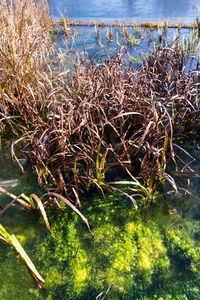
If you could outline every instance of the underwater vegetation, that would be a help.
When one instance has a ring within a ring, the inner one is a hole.
[[[93,206],[83,205],[84,213],[89,219],[94,235],[93,239],[82,224],[78,216],[66,209],[59,211],[51,217],[53,237],[42,232],[38,235],[36,230],[33,238],[31,230],[31,238],[35,241],[31,245],[26,242],[26,236],[29,237],[29,231],[27,231],[25,236],[20,232],[19,237],[23,246],[30,252],[35,264],[40,267],[40,272],[47,282],[43,284],[44,289],[40,291],[32,285],[28,278],[23,279],[27,282],[26,294],[18,294],[21,300],[30,297],[37,299],[104,299],[105,295],[109,299],[198,299],[200,288],[199,266],[200,262],[200,244],[199,235],[200,225],[199,221],[183,219],[178,213],[169,214],[169,209],[163,205],[151,208],[146,216],[135,211],[133,207],[128,207],[124,198],[118,194],[107,194],[105,199],[93,195]],[[10,287],[10,295],[15,295],[16,284]],[[6,299],[4,287],[0,291],[1,299]],[[21,273],[22,279],[26,271],[22,269]],[[7,262],[2,262],[3,266]]]

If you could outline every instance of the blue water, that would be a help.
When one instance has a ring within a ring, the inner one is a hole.
[[[166,21],[174,23],[195,23],[196,16],[200,15],[200,0],[120,0],[50,0],[50,8],[51,14],[54,19],[64,16],[70,19],[89,22],[90,21],[102,21],[106,23],[118,22],[123,24],[150,21],[157,22],[162,21]],[[99,40],[96,44],[96,33],[93,27],[84,26],[78,27],[71,26],[72,44],[70,38],[58,37],[57,40],[58,44],[62,47],[62,42],[64,39],[64,45],[67,42],[69,49],[85,51],[91,56],[101,56],[109,52],[110,56],[122,45],[128,48],[129,55],[136,57],[140,56],[141,52],[148,54],[154,45],[158,43],[160,37],[159,36],[163,32],[143,30],[138,34],[134,29],[128,28],[131,37],[138,39],[138,43],[134,45],[124,42],[121,32],[116,28],[98,28],[99,32]],[[176,34],[176,30],[167,30],[166,39],[167,44],[171,44]],[[190,40],[190,35],[191,31],[182,29],[178,34],[181,41],[187,36]],[[113,34],[113,38],[111,42],[107,43],[106,36],[106,30],[111,30]]]
[[[166,19],[166,18],[183,20],[185,22],[190,22],[199,14],[200,2],[199,0],[130,0],[62,0],[50,0],[51,13],[54,18],[59,17],[61,13],[66,16],[70,18],[78,18],[76,19],[85,18],[96,19],[100,18],[107,19],[117,19],[121,18],[128,19],[126,18],[137,20],[147,20]]]

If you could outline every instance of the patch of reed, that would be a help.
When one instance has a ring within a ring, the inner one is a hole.
[[[176,184],[172,176],[166,172],[166,166],[169,159],[175,160],[173,143],[177,136],[186,135],[195,128],[199,128],[199,69],[186,73],[184,69],[184,49],[179,41],[175,40],[171,46],[156,47],[144,61],[138,71],[132,67],[122,51],[107,60],[90,61],[85,58],[79,58],[79,63],[75,63],[72,71],[66,70],[66,58],[64,53],[59,52],[55,55],[51,39],[50,32],[52,24],[49,20],[47,7],[42,3],[30,0],[16,1],[8,3],[3,1],[1,10],[0,63],[1,71],[0,84],[0,112],[4,120],[1,123],[2,132],[9,123],[17,139],[12,143],[12,155],[20,163],[15,153],[15,148],[17,144],[28,156],[37,175],[39,184],[44,185],[52,193],[57,192],[64,193],[80,207],[79,194],[94,187],[100,190],[109,189],[122,192],[137,207],[139,198],[147,203],[152,200],[153,194],[160,182],[167,181],[177,193]],[[122,181],[113,180],[113,174],[115,170],[128,177],[124,184],[128,183],[131,187],[128,192],[116,186],[123,185]]]
[[[29,128],[24,129],[24,138],[27,142],[29,155],[34,168],[37,173],[40,184],[48,186],[49,181],[53,183],[53,187],[73,198],[77,205],[80,205],[78,194],[93,187],[97,187],[102,191],[106,189],[119,190],[116,186],[119,182],[108,180],[114,169],[127,175],[130,179],[124,183],[132,185],[129,194],[122,191],[137,207],[137,198],[147,201],[151,198],[159,183],[167,180],[177,193],[176,184],[172,176],[165,171],[169,159],[175,159],[173,143],[177,136],[185,135],[195,128],[199,128],[198,100],[199,90],[199,70],[186,73],[184,70],[182,46],[178,43],[161,49],[154,49],[144,62],[140,70],[135,70],[124,60],[123,53],[119,53],[115,56],[105,61],[99,60],[95,64],[85,59],[70,72],[60,77],[55,77],[53,81],[55,86],[52,91],[53,84],[49,84],[48,105],[45,120],[42,125],[38,116],[31,131]]]
[[[0,4],[0,67],[1,71],[0,76],[0,100],[1,122],[1,128],[6,123],[11,123],[20,114],[25,122],[30,116],[39,114],[35,108],[40,100],[43,101],[40,94],[45,89],[41,85],[41,81],[46,63],[51,54],[52,49],[51,42],[50,31],[52,27],[48,12],[48,4],[46,0],[39,1],[29,0],[13,0],[9,1],[3,0]],[[34,101],[34,105],[30,104]]]

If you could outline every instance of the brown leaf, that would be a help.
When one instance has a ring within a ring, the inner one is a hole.
[[[175,191],[177,194],[178,192],[177,186],[174,179],[168,174],[164,172],[158,172],[157,174],[161,177],[168,181],[171,185]]]
[[[41,213],[43,217],[47,230],[51,233],[51,230],[49,222],[47,217],[46,212],[44,208],[43,204],[40,198],[35,194],[31,194],[30,197],[32,197],[35,201],[36,202]]]

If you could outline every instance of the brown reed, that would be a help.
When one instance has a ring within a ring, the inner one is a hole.
[[[168,47],[154,49],[143,62],[139,70],[134,69],[122,51],[107,60],[88,61],[85,57],[71,70],[66,70],[66,61],[64,53],[55,53],[50,37],[51,25],[46,8],[42,14],[39,2],[28,0],[17,1],[16,9],[9,5],[7,15],[2,19],[0,45],[0,66],[2,70],[0,81],[1,90],[0,97],[0,112],[2,116],[1,127],[3,133],[7,125],[11,126],[15,140],[12,145],[13,157],[17,157],[15,153],[16,146],[24,151],[28,157],[38,177],[38,182],[50,191],[64,193],[80,207],[79,195],[83,192],[92,188],[99,188],[102,192],[106,189],[119,190],[132,201],[133,205],[138,206],[138,199],[143,199],[147,203],[152,200],[153,194],[159,184],[165,180],[177,191],[176,183],[171,175],[166,172],[167,162],[171,159],[175,160],[174,142],[177,137],[185,136],[194,129],[199,129],[199,69],[188,73],[184,72],[184,51],[178,40]],[[124,183],[132,187],[127,191],[117,187],[122,181],[116,181],[113,175],[116,171],[128,178]],[[36,6],[35,14],[27,4]]]
[[[24,138],[27,142],[29,156],[38,175],[39,183],[48,186],[48,182],[53,182],[54,187],[71,197],[75,196],[74,190],[78,194],[86,189],[97,187],[101,190],[108,188],[116,190],[116,181],[108,182],[105,175],[110,174],[115,170],[126,173],[137,192],[132,195],[125,193],[137,207],[137,197],[147,200],[152,196],[159,183],[166,180],[171,184],[175,191],[177,191],[176,185],[171,175],[166,173],[166,166],[169,159],[174,159],[174,150],[173,143],[176,135],[185,134],[195,128],[199,128],[199,118],[197,101],[198,93],[197,72],[185,73],[182,61],[182,52],[179,44],[170,47],[153,51],[138,71],[126,64],[121,53],[105,61],[100,61],[94,64],[85,60],[80,65],[76,65],[73,71],[62,77],[53,79],[55,87],[52,91],[52,84],[48,87],[51,91],[48,95],[48,105],[45,109],[47,113],[45,122],[35,117],[31,132],[28,127],[24,128]],[[77,197],[74,198],[78,205]]]

